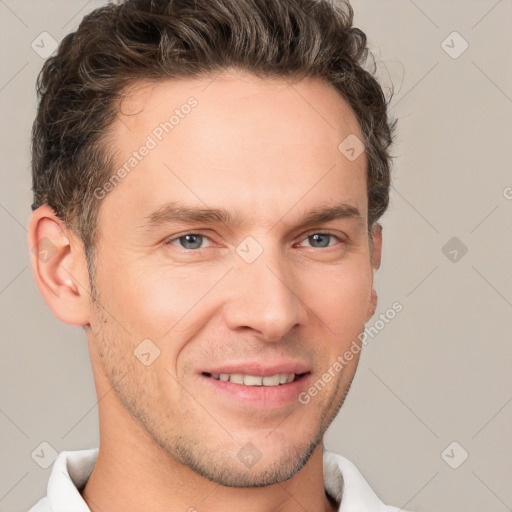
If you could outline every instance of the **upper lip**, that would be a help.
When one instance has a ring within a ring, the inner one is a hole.
[[[270,365],[267,365],[253,361],[244,363],[239,362],[235,363],[224,363],[218,366],[214,366],[201,370],[200,373],[221,374],[239,374],[266,377],[278,374],[289,374],[293,373],[298,374],[306,373],[310,371],[310,367],[303,363],[296,361],[284,361]]]

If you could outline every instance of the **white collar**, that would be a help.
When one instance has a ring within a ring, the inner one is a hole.
[[[339,506],[338,512],[393,512],[397,511],[406,512],[405,510],[385,505],[377,496],[355,465],[348,459],[338,454],[327,451],[324,446],[323,466],[324,470],[324,483],[326,492],[335,499]]]

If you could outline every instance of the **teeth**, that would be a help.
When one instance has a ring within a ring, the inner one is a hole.
[[[244,376],[241,374],[234,374],[230,375],[230,381],[234,383],[240,384],[244,384]]]
[[[262,379],[262,381],[263,385],[268,386],[275,386],[279,385],[280,381],[280,377],[279,375],[275,375],[273,376],[267,376]]]
[[[262,379],[262,377],[245,375],[247,376],[244,376],[243,381],[244,385],[253,386],[262,386],[263,377]]]
[[[288,383],[294,381],[296,376],[294,373],[290,374],[278,374],[271,376],[267,376],[265,377],[239,374],[229,374],[221,373],[219,374],[210,374],[211,377],[225,382],[229,381],[233,383],[246,385],[247,386],[265,386],[272,387]]]

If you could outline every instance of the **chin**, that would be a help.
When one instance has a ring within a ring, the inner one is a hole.
[[[223,486],[240,488],[263,487],[283,482],[289,480],[303,468],[310,458],[316,447],[321,443],[323,436],[318,434],[312,441],[299,443],[291,447],[288,443],[280,445],[280,449],[274,449],[274,443],[259,443],[265,447],[261,450],[254,444],[249,442],[240,447],[239,442],[235,444],[236,448],[213,449],[191,446],[190,442],[177,441],[173,446],[172,455],[195,472],[211,481]]]

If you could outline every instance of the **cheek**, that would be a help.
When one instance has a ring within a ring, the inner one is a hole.
[[[359,333],[365,322],[368,305],[371,297],[372,279],[372,273],[370,269],[342,267],[316,275],[310,275],[307,280],[308,284],[303,293],[304,301],[330,329],[334,335],[351,336]]]
[[[150,264],[142,268],[132,265],[124,270],[117,268],[111,279],[107,281],[108,301],[111,305],[113,315],[118,315],[128,331],[140,336],[158,340],[167,335],[172,337],[181,331],[201,310],[201,304],[207,304],[215,295],[215,286],[225,273],[225,269],[206,268],[195,271],[185,266],[181,267],[153,268]]]

